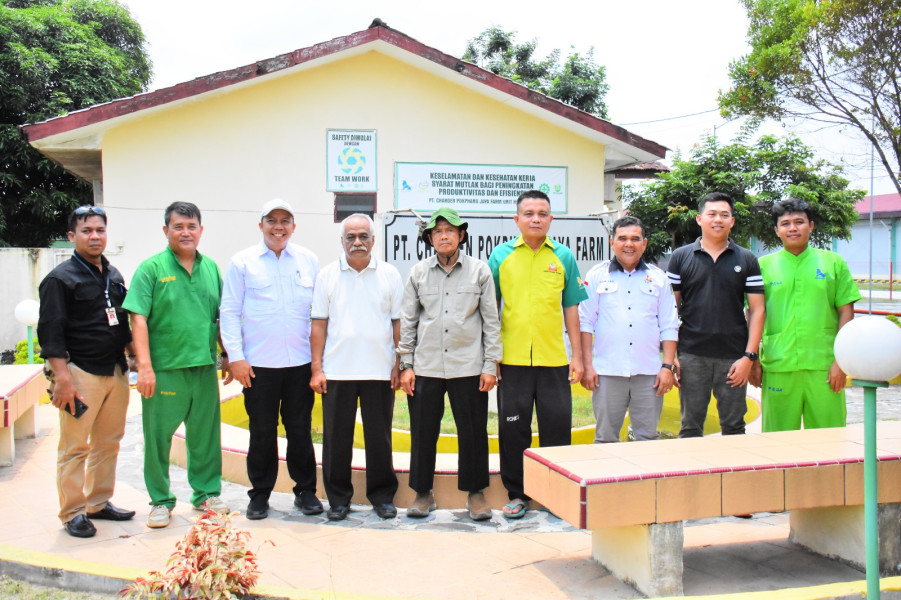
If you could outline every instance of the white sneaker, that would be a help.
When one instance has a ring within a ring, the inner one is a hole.
[[[216,496],[209,496],[199,505],[192,507],[197,511],[201,511],[212,510],[219,514],[226,514],[230,513],[230,509],[226,503]]]
[[[154,505],[151,510],[146,523],[149,528],[163,528],[168,526],[170,522],[170,517],[171,509],[163,505]]]

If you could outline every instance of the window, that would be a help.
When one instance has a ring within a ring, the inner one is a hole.
[[[375,216],[376,200],[376,193],[335,193],[335,223],[339,223],[352,214],[357,213],[366,214],[372,218]]]

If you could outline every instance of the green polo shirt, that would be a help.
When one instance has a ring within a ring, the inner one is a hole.
[[[138,268],[122,308],[147,318],[151,359],[154,370],[168,370],[216,364],[218,328],[217,321],[223,283],[219,268],[213,260],[198,253],[190,275],[181,264],[172,250],[168,248],[144,261]]]
[[[828,370],[834,360],[833,344],[838,330],[838,307],[855,302],[861,297],[845,261],[836,253],[809,247],[797,257],[784,249],[760,258],[759,262],[765,289],[766,317],[760,355],[761,366],[771,372],[789,372],[803,370]]]
[[[502,300],[501,329],[503,348],[503,363],[508,365],[557,367],[568,365],[568,360],[563,335],[563,308],[576,305],[589,297],[581,280],[576,262],[569,248],[547,237],[537,252],[533,251],[521,237],[496,247],[489,257],[489,264],[494,278],[497,301]]]

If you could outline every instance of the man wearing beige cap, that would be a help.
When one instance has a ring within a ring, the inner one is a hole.
[[[278,460],[277,431],[280,414],[287,438],[287,467],[294,484],[294,505],[307,515],[319,514],[324,510],[316,494],[316,462],[311,436],[311,414],[315,396],[308,384],[311,377],[310,318],[314,283],[319,271],[319,262],[314,252],[288,242],[296,228],[293,210],[286,201],[275,199],[265,203],[260,215],[261,242],[236,254],[231,260],[226,272],[220,310],[222,342],[230,360],[232,377],[244,387],[245,408],[249,418],[250,439],[247,456],[247,473],[252,486],[248,493],[250,500],[246,513],[247,519],[263,519],[268,515],[270,495],[275,485],[279,469]]]

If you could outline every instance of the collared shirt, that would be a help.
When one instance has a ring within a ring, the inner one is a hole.
[[[212,259],[197,253],[191,274],[184,268],[171,248],[167,246],[164,250],[141,263],[135,273],[129,293],[123,305],[126,310],[146,317],[147,321],[151,359],[154,370],[170,370],[201,366],[215,365],[217,361],[218,315],[222,286],[222,278],[218,267]]]
[[[101,255],[102,272],[73,251],[73,257],[53,269],[42,281],[39,287],[40,308],[37,332],[43,358],[68,358],[80,368],[93,375],[112,376],[117,365],[127,372],[123,349],[131,340],[127,312],[121,307],[126,294],[123,276]],[[115,310],[118,324],[111,326],[106,311],[111,305]],[[109,305],[106,297],[108,289]]]
[[[666,275],[661,269],[641,261],[632,272],[626,272],[615,257],[589,269],[584,282],[590,297],[579,305],[580,331],[594,334],[592,364],[599,375],[626,377],[637,375],[656,375],[661,368],[660,341],[677,341],[679,321],[672,290]]]
[[[491,254],[488,263],[494,277],[497,301],[502,301],[501,326],[504,364],[526,366],[566,366],[568,362],[563,330],[563,307],[576,305],[588,296],[579,276],[577,264],[569,248],[547,237],[537,252],[532,250],[519,235],[517,239],[497,246]]]
[[[834,360],[834,341],[838,331],[838,308],[860,300],[861,296],[844,259],[834,252],[809,247],[797,256],[783,249],[759,258],[765,289],[766,317],[760,354],[761,366],[769,372],[792,372],[800,370],[828,370]]]
[[[294,244],[287,244],[279,257],[261,240],[260,243],[234,255],[226,271],[220,310],[220,320],[222,343],[231,361],[247,360],[253,367],[280,368],[304,365],[311,361],[310,339],[310,317],[315,279],[319,271],[319,260],[313,252]]]
[[[501,360],[500,327],[497,310],[494,281],[490,270],[484,262],[465,255],[461,252],[451,271],[447,273],[434,255],[416,264],[411,270],[404,288],[401,322],[401,339],[398,349],[402,362],[412,363],[416,375],[446,379],[473,376],[483,373],[497,375],[496,365]]]
[[[343,256],[321,270],[316,280],[312,308],[312,319],[328,319],[327,334],[323,356],[323,372],[329,380],[389,380],[396,359],[392,321],[400,319],[403,286],[400,274],[394,266],[372,257],[369,264],[360,272],[350,267]]]
[[[702,248],[700,236],[695,242],[675,249],[668,266],[667,273],[674,291],[681,293],[681,314],[682,322],[679,333],[678,351],[702,356],[738,359],[745,352],[748,339],[748,326],[744,311],[746,294],[764,294],[764,289],[757,257],[748,250],[737,245],[730,239],[726,248],[716,261]]]

